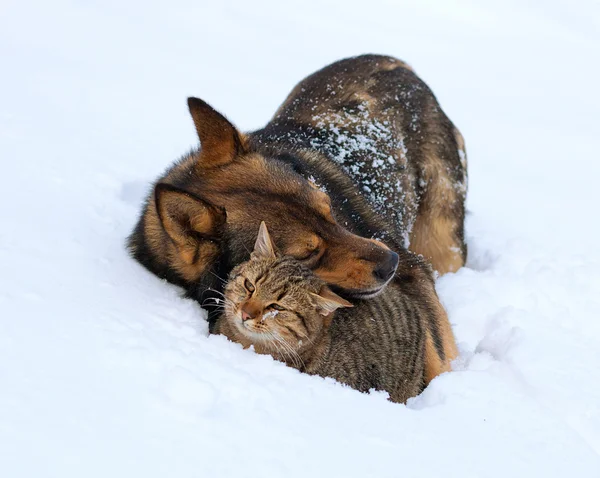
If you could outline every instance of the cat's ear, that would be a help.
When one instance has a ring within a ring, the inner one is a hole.
[[[256,240],[252,256],[261,259],[275,259],[276,257],[275,247],[271,239],[265,223],[263,220],[260,225],[259,230],[258,236]]]
[[[344,307],[354,307],[351,303],[334,293],[326,286],[323,286],[318,294],[310,293],[310,294],[314,301],[319,313],[324,316],[330,316],[336,309]]]

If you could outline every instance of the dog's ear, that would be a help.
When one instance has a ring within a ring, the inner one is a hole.
[[[160,183],[155,188],[155,201],[159,218],[164,229],[180,250],[187,262],[193,261],[193,257],[196,252],[198,244],[203,240],[214,241],[220,236],[221,228],[225,221],[225,211],[215,207],[197,197],[168,184]]]
[[[201,149],[198,162],[198,166],[202,168],[208,168],[225,165],[233,160],[237,155],[242,154],[246,151],[246,138],[226,118],[205,102],[197,98],[191,97],[188,100],[188,107],[196,128],[201,144]]]
[[[259,228],[259,232],[257,237],[252,255],[252,257],[262,259],[275,259],[276,255],[276,250],[274,245],[270,237],[268,230],[264,221],[262,221]]]
[[[324,316],[331,318],[332,314],[339,308],[346,307],[353,307],[353,304],[344,299],[333,292],[327,286],[323,286],[319,292],[319,294],[310,293],[319,313]]]

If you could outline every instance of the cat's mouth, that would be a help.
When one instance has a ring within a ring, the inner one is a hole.
[[[241,311],[235,314],[235,319],[237,326],[243,334],[245,334],[247,337],[257,341],[268,341],[268,334],[263,330],[255,328],[257,327],[250,321],[244,321],[242,318]]]

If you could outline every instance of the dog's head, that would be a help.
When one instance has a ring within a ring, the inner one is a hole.
[[[224,117],[200,99],[190,98],[188,103],[201,143],[201,149],[175,165],[157,185],[129,242],[130,248],[137,259],[154,273],[190,290],[207,281],[206,277],[218,270],[223,278],[230,268],[246,260],[253,246],[261,220],[267,223],[273,240],[280,252],[299,259],[337,290],[355,297],[375,296],[391,280],[398,264],[398,256],[382,243],[352,234],[337,222],[333,213],[329,196],[293,170],[289,165],[252,150],[247,139]]]

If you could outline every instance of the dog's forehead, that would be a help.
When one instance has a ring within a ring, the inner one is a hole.
[[[232,198],[236,196],[243,198],[252,197],[261,202],[280,199],[291,205],[295,204],[305,206],[309,206],[321,211],[323,204],[329,204],[329,197],[322,189],[317,186],[312,178],[306,178],[297,172],[289,165],[280,161],[272,161],[259,154],[253,153],[242,158],[221,171],[216,171],[214,176],[210,180],[210,187],[219,189],[221,193],[227,195]]]
[[[285,162],[268,159],[259,154],[252,153],[236,160],[233,164],[205,173],[198,187],[198,194],[207,198],[209,202],[223,208],[226,212],[228,228],[231,232],[230,241],[242,244],[247,248],[254,243],[260,221],[265,222],[277,246],[286,250],[294,246],[294,250],[299,253],[316,247],[320,237],[330,228],[336,224],[331,213],[329,197],[312,178],[305,178]]]
[[[306,179],[296,172],[288,165],[279,161],[274,161],[258,153],[251,153],[240,158],[218,173],[236,185],[245,184],[257,184],[260,180],[262,185],[277,189],[283,187],[297,189],[304,189],[307,185]],[[266,184],[261,182],[266,180]]]

